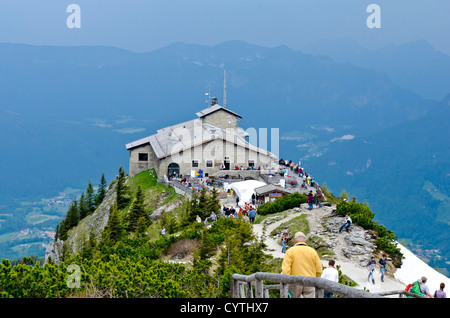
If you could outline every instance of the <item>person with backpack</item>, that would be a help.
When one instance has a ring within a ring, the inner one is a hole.
[[[434,298],[447,298],[446,295],[445,291],[444,293],[445,284],[443,283],[440,284],[440,289],[435,291],[434,296]]]
[[[322,207],[320,206],[323,204],[321,204],[324,198],[323,194],[320,187],[319,186],[316,192],[316,206]]]
[[[307,199],[309,206],[309,207],[310,212],[313,208],[314,196],[312,192],[312,191],[311,189],[308,195],[307,194]]]
[[[418,280],[407,286],[408,287],[404,290],[417,295],[424,296],[425,298],[425,296],[420,290],[420,285],[422,284],[422,280],[420,279],[418,279]],[[407,295],[407,298],[415,298],[417,297]]]
[[[254,223],[257,213],[255,209],[253,208],[251,208],[248,214],[249,219],[250,223]]]

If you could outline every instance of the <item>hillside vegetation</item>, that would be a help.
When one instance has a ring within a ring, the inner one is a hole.
[[[145,171],[132,178],[126,177],[124,170],[120,168],[118,177],[106,189],[102,201],[94,194],[95,210],[81,217],[79,202],[70,207],[65,218],[59,225],[55,245],[61,245],[57,261],[49,257],[45,265],[33,264],[32,258],[25,258],[18,264],[13,266],[10,261],[3,259],[0,265],[0,296],[5,297],[190,297],[229,297],[230,278],[233,273],[249,274],[260,271],[280,273],[280,259],[273,259],[269,254],[263,239],[255,236],[251,223],[243,219],[219,217],[217,221],[209,223],[208,218],[212,212],[220,214],[220,206],[217,190],[208,192],[204,189],[189,200],[175,193],[174,189],[157,183],[155,171]],[[371,218],[366,209],[361,210],[358,203],[344,203],[339,208],[339,213],[350,212],[356,218],[365,211],[368,215],[360,219]],[[283,200],[289,203],[299,198],[294,196]],[[303,219],[301,229],[307,233],[307,226]],[[341,282],[352,285],[342,274]],[[167,230],[165,235],[160,235],[163,227]],[[197,216],[201,218],[202,222],[196,222]],[[275,292],[271,297],[278,297]],[[284,202],[279,200],[278,206]]]

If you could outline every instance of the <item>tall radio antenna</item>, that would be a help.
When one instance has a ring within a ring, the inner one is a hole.
[[[228,107],[227,106],[227,73],[225,69],[224,71],[224,96],[223,98],[224,108]]]
[[[206,102],[208,107],[210,106],[211,102],[210,86],[210,83],[208,83],[208,93],[204,93],[206,94],[204,95],[209,97],[204,101]]]

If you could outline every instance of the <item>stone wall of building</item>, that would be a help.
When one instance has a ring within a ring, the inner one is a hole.
[[[179,167],[179,173],[182,175],[191,175],[191,171],[201,169],[205,176],[211,175],[219,171],[222,164],[229,163],[229,169],[234,170],[236,166],[246,169],[250,166],[259,167],[267,169],[275,166],[272,158],[265,154],[256,152],[241,145],[236,144],[236,135],[232,133],[238,133],[238,117],[223,109],[220,109],[202,118],[203,123],[209,124],[218,128],[231,132],[233,132],[217,139],[211,130],[213,140],[204,143],[185,150],[180,153],[158,159],[149,143],[132,149],[131,148],[129,156],[129,175],[133,176],[142,171],[150,169],[155,169],[159,181],[163,181],[168,172],[170,163],[176,163]]]
[[[206,123],[222,129],[231,131],[235,132],[237,130],[238,126],[238,117],[224,110],[219,110],[215,112],[208,115],[202,119],[204,123]]]
[[[159,166],[159,161],[154,152],[150,144],[146,144],[139,147],[133,149],[129,151],[129,176],[133,176],[143,171],[151,169],[155,169],[156,172],[158,172]],[[139,160],[139,154],[147,154],[147,160]]]
[[[158,174],[158,179],[162,180],[164,175],[167,175],[169,164],[176,163],[180,166],[180,175],[191,175],[191,171],[202,169],[204,176],[208,176],[220,171],[221,164],[223,163],[226,156],[230,161],[230,169],[233,169],[237,166],[246,169],[249,165],[249,160],[253,160],[253,164],[256,170],[260,166],[266,168],[275,166],[274,160],[269,156],[264,154],[258,153],[253,150],[247,149],[241,146],[237,146],[221,139],[216,139],[211,141],[184,151],[182,154],[177,154],[163,158],[159,162],[159,168],[156,170]],[[197,161],[197,167],[193,166],[193,161]]]

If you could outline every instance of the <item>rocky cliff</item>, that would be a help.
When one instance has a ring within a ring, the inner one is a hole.
[[[307,222],[308,231],[307,236],[318,248],[322,260],[323,266],[328,266],[328,259],[334,259],[344,274],[358,284],[356,288],[366,289],[375,292],[399,290],[404,288],[404,283],[397,280],[394,276],[396,268],[388,257],[388,273],[383,283],[381,282],[378,269],[376,272],[375,284],[367,281],[368,273],[366,266],[371,257],[375,256],[377,262],[381,257],[382,251],[377,251],[374,243],[376,236],[372,231],[366,230],[361,227],[354,224],[351,227],[350,234],[344,231],[339,234],[339,228],[344,222],[344,217],[337,216],[335,205],[319,207],[315,206],[310,212],[307,204],[303,204],[299,207],[278,213],[265,218],[262,222],[254,225],[254,230],[257,235],[265,237],[265,241],[271,254],[275,258],[284,258],[284,254],[281,251],[281,231],[287,229],[295,219],[303,215]]]
[[[45,253],[45,263],[51,258],[53,262],[60,263],[62,258],[63,248],[64,244],[70,249],[72,254],[80,252],[84,243],[89,240],[90,235],[100,236],[108,222],[110,211],[116,199],[115,186],[113,185],[108,188],[104,199],[94,212],[94,213],[86,217],[79,222],[77,226],[69,231],[68,239],[64,242],[60,240],[51,242],[48,246]]]
[[[77,226],[69,230],[67,240],[63,241],[59,240],[51,242],[48,246],[45,253],[45,262],[48,262],[50,258],[57,264],[61,261],[64,250],[68,251],[71,256],[81,252],[82,248],[92,235],[98,240],[107,226],[111,210],[116,200],[116,183],[112,182],[108,188],[103,201],[92,214],[87,216],[80,221]],[[181,205],[181,196],[174,200],[165,200],[175,192],[161,186],[148,186],[145,190],[145,203],[150,215],[150,219],[153,221],[159,220],[164,213],[171,213]],[[147,172],[134,179],[127,177],[125,183],[129,188],[133,189],[141,182],[154,184],[153,176]],[[130,206],[122,212],[127,213]],[[145,174],[145,179],[141,177]]]

